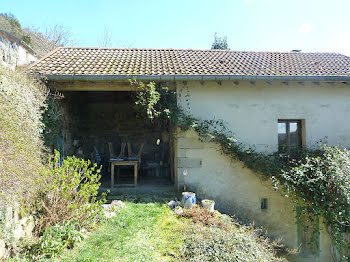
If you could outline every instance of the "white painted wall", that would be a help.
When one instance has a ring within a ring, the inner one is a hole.
[[[214,82],[206,82],[203,86],[198,82],[187,82],[190,102],[190,111],[196,116],[205,119],[222,119],[226,121],[228,126],[236,135],[239,140],[249,145],[254,145],[258,151],[273,152],[277,150],[277,119],[305,119],[306,141],[308,147],[317,145],[319,140],[327,138],[328,145],[339,145],[350,146],[350,107],[350,87],[341,83],[334,85],[323,83],[317,85],[305,82],[303,86],[296,82],[285,85],[280,82],[273,82],[271,86],[265,82],[256,82],[255,86],[243,81],[237,86],[231,81],[226,81],[221,86]],[[187,107],[184,100],[187,89],[180,81],[177,85],[181,96],[179,100],[181,105]]]
[[[0,34],[0,60],[3,65],[10,67],[14,69],[17,66],[27,65],[38,60],[36,57],[20,44]]]
[[[248,82],[240,82],[239,86],[227,81],[220,86],[215,82],[205,82],[203,86],[198,82],[187,82],[187,87],[181,82],[177,82],[178,104],[195,116],[204,119],[223,119],[231,130],[235,132],[237,139],[249,145],[255,145],[258,151],[273,152],[277,150],[278,137],[277,130],[277,119],[305,119],[305,140],[308,147],[315,146],[319,140],[328,137],[328,144],[333,145],[340,144],[344,146],[350,146],[350,123],[348,119],[350,115],[350,87],[341,83],[334,85],[322,83],[318,85],[311,83],[300,84],[296,83],[285,84],[274,82],[270,85],[262,82],[256,82],[255,86]],[[243,221],[263,226],[267,230],[267,234],[275,238],[282,237],[284,243],[291,247],[298,247],[295,213],[288,199],[283,197],[274,190],[269,179],[265,180],[259,175],[244,167],[241,163],[221,154],[216,145],[199,141],[197,135],[192,131],[183,132],[178,130],[176,147],[177,167],[177,181],[180,189],[184,184],[183,170],[187,169],[186,185],[192,190],[196,192],[199,198],[210,198],[216,201],[218,210],[236,214]],[[320,223],[320,256],[308,258],[300,256],[292,258],[292,261],[332,261],[330,239],[322,223]],[[268,210],[260,210],[260,198],[268,198]]]

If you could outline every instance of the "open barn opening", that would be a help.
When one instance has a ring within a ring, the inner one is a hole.
[[[152,186],[173,184],[173,152],[171,132],[171,126],[167,123],[158,124],[150,122],[137,108],[135,104],[135,91],[65,91],[63,104],[65,109],[65,118],[62,132],[65,155],[74,155],[81,158],[90,159],[102,167],[102,188],[112,188],[126,186],[136,186],[148,185]]]

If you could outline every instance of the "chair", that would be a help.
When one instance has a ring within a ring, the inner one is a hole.
[[[110,159],[121,159],[121,160],[125,158],[125,151],[126,143],[122,142],[121,145],[121,150],[118,156],[116,156],[114,152],[112,143],[110,142],[108,142],[109,151],[110,155]]]
[[[128,158],[131,159],[139,159],[137,160],[141,161],[141,155],[144,147],[144,143],[141,143],[140,147],[137,153],[136,154],[132,152],[131,142],[130,144],[129,142],[127,143],[128,149]]]

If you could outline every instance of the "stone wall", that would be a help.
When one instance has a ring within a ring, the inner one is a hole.
[[[20,240],[31,240],[33,237],[33,232],[35,224],[32,216],[21,217],[20,214],[18,205],[11,205],[7,204],[0,207],[0,260],[6,259],[10,255],[10,251],[12,247],[17,245]]]

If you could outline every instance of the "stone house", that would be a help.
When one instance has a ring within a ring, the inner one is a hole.
[[[0,30],[0,60],[3,65],[13,68],[13,69],[18,66],[23,66],[28,65],[38,60],[38,56],[34,50],[22,40],[3,30]]]
[[[350,114],[350,58],[339,54],[329,53],[312,53],[240,52],[224,50],[157,49],[89,48],[66,48],[57,49],[48,54],[30,68],[31,72],[40,73],[47,77],[50,88],[58,90],[64,94],[66,103],[66,126],[62,136],[66,154],[80,154],[87,157],[97,148],[104,164],[108,164],[108,142],[112,142],[116,152],[125,137],[135,145],[146,143],[142,157],[144,164],[144,176],[139,180],[158,181],[167,179],[181,190],[184,182],[183,171],[187,170],[186,184],[202,198],[215,199],[218,210],[233,213],[246,222],[264,226],[269,236],[281,239],[289,248],[302,246],[300,255],[290,259],[296,261],[333,261],[335,253],[321,217],[310,226],[300,215],[298,219],[289,201],[273,189],[271,182],[263,180],[252,171],[244,167],[241,163],[221,154],[216,145],[199,141],[197,135],[192,131],[183,132],[172,126],[154,127],[143,119],[138,118],[131,99],[135,90],[127,81],[135,76],[138,80],[161,82],[177,90],[177,103],[194,116],[204,119],[222,119],[235,134],[237,139],[248,145],[253,145],[257,151],[270,153],[293,147],[314,147],[321,139],[329,145],[350,146],[350,121],[346,121]],[[307,230],[308,226],[314,227],[318,237],[309,242]]]

